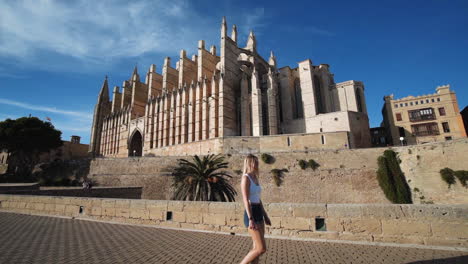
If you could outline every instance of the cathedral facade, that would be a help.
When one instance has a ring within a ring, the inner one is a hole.
[[[118,86],[114,87],[110,99],[107,76],[102,86],[95,109],[91,133],[90,152],[96,156],[121,157],[163,153],[172,154],[200,154],[200,150],[192,150],[195,142],[209,142],[202,144],[208,145],[218,139],[238,137],[244,139],[263,138],[287,135],[321,135],[321,144],[325,145],[324,135],[333,136],[337,133],[344,136],[339,144],[349,148],[366,147],[370,146],[369,124],[364,94],[364,84],[359,81],[350,81],[335,83],[334,77],[327,64],[314,65],[310,59],[299,62],[296,68],[284,67],[278,68],[275,57],[272,51],[267,61],[257,53],[255,36],[251,31],[245,47],[239,47],[236,25],[232,26],[232,32],[228,37],[226,21],[224,18],[221,25],[221,43],[218,55],[215,45],[206,50],[204,40],[198,42],[198,53],[189,59],[183,49],[173,68],[169,57],[165,58],[161,74],[157,73],[155,64],[151,65],[143,81],[135,67],[130,79],[123,82],[121,91]],[[207,153],[217,152],[215,148],[198,145],[194,148],[208,148]],[[287,136],[287,146],[291,146],[290,137]],[[315,142],[310,142],[311,147],[315,146]]]

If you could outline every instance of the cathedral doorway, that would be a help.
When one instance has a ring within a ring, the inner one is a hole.
[[[141,134],[137,129],[133,134],[131,138],[129,150],[129,157],[138,156],[136,157],[142,156],[142,146],[143,148],[142,140],[142,136]]]

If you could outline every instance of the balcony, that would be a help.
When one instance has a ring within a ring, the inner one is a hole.
[[[420,137],[425,136],[433,136],[440,135],[439,131],[437,130],[432,130],[430,131],[423,131],[413,132],[413,135],[416,136]]]
[[[423,108],[425,109],[412,110],[408,111],[408,114],[410,122],[418,122],[422,121],[435,120],[436,118],[433,108]]]
[[[416,136],[420,137],[427,136],[433,136],[440,135],[439,129],[437,123],[433,122],[429,123],[428,123],[413,125],[411,126],[412,132],[413,135]]]

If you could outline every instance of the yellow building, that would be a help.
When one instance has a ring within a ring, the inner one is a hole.
[[[384,127],[386,128],[388,142],[392,142],[394,145],[407,144],[419,144],[438,141],[452,140],[457,138],[466,137],[466,133],[456,97],[455,92],[451,90],[449,85],[436,87],[436,93],[427,95],[417,96],[409,96],[399,99],[394,99],[393,95],[384,97],[385,104],[382,110]]]

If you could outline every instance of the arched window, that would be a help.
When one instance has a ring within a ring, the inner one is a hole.
[[[301,88],[299,79],[295,79],[294,84],[294,94],[293,113],[293,118],[295,119],[302,118],[304,117],[303,110],[303,103],[302,99]]]
[[[363,112],[362,105],[361,93],[359,88],[356,88],[355,91],[355,95],[356,99],[357,107],[358,112]]]
[[[322,95],[322,91],[320,81],[318,77],[316,76],[314,76],[313,80],[314,88],[313,86],[315,99],[316,109],[316,114],[325,113],[325,112]]]

